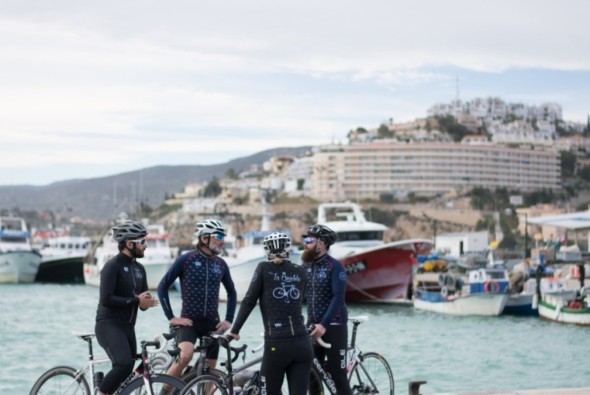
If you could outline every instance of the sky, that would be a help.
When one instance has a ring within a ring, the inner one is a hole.
[[[0,185],[44,185],[63,180],[101,177],[159,165],[192,165],[220,163],[275,147],[315,145],[346,141],[347,132],[358,127],[373,128],[388,120],[407,121],[424,116],[432,105],[459,99],[466,101],[479,97],[499,97],[505,101],[536,105],[549,102],[562,105],[564,120],[586,123],[590,108],[590,1],[509,0],[485,1],[442,0],[288,1],[265,0],[205,2],[198,1],[106,0],[91,2],[72,0],[2,0],[0,8]]]

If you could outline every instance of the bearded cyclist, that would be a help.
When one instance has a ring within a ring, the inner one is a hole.
[[[302,235],[304,243],[304,251],[302,255],[307,281],[306,296],[308,316],[307,325],[315,324],[312,336],[322,337],[325,342],[331,344],[331,348],[327,349],[317,345],[314,348],[314,352],[319,361],[326,361],[326,369],[331,375],[336,385],[338,395],[352,395],[346,373],[347,326],[348,310],[344,300],[346,284],[346,273],[341,262],[328,255],[329,248],[337,239],[336,233],[326,225],[316,224],[308,228],[306,234]]]
[[[97,395],[112,394],[129,375],[132,371],[134,363],[133,355],[137,353],[136,344],[135,325],[138,309],[145,310],[158,304],[157,299],[149,295],[145,268],[135,259],[144,257],[144,252],[147,247],[145,236],[149,233],[141,222],[129,221],[113,228],[113,238],[118,244],[119,254],[106,263],[101,272],[100,285],[100,296],[96,318],[95,332],[98,342],[105,350],[112,363],[112,369],[106,374],[98,387]]]

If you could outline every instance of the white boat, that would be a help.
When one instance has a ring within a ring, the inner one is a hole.
[[[349,202],[343,203],[324,203],[319,205],[317,222],[327,226],[337,233],[337,242],[330,247],[329,254],[344,264],[347,275],[346,301],[351,302],[377,302],[410,304],[412,293],[412,277],[413,269],[417,264],[417,255],[427,255],[434,245],[430,239],[414,239],[397,241],[388,243],[384,243],[384,234],[387,229],[385,225],[373,222],[367,221],[359,205]]]
[[[144,257],[137,260],[143,264],[146,270],[146,274],[148,279],[148,289],[157,289],[160,281],[174,261],[178,253],[178,249],[170,247],[169,240],[169,235],[162,224],[157,224],[147,225],[148,233],[146,237],[147,243],[147,247]]]
[[[92,240],[88,237],[61,236],[57,237],[49,238],[40,251],[42,258],[36,278],[36,282],[75,283],[84,283],[83,268],[84,260],[89,251]]]
[[[424,273],[416,274],[414,280],[414,308],[439,313],[455,315],[472,315],[497,316],[502,313],[508,298],[506,291],[508,284],[508,279],[506,271],[502,269],[481,268],[469,271],[467,278],[459,275],[432,273]]]
[[[106,232],[104,232],[98,244],[94,249],[94,253],[90,257],[91,261],[84,263],[83,268],[85,285],[100,286],[100,273],[105,264],[119,253],[118,249],[118,245],[113,239],[112,229],[109,227]]]
[[[169,236],[163,225],[155,224],[147,226],[149,234],[146,236],[147,246],[144,257],[137,260],[145,267],[148,281],[148,287],[151,291],[157,289],[159,282],[173,262],[177,254],[177,250],[169,246]],[[93,262],[84,264],[84,277],[86,285],[100,286],[100,273],[105,264],[111,259],[119,253],[118,249],[118,245],[112,238],[112,230],[110,230],[103,236],[100,245],[95,249]]]
[[[0,283],[31,283],[35,280],[41,260],[41,255],[32,249],[30,233],[28,232],[25,221],[21,218],[17,217],[0,217]]]
[[[539,301],[536,296],[533,302],[534,306],[538,304],[538,311],[540,318],[547,320],[570,324],[590,326],[590,306],[589,302],[590,294],[590,287],[585,287],[581,288],[579,286],[572,288],[570,283],[566,279],[550,277],[541,278],[541,297]]]
[[[590,326],[590,307],[588,300],[590,293],[590,288],[583,288],[580,290],[566,290],[542,294],[542,298],[538,303],[539,316],[543,319],[569,324],[575,324],[579,325]]]

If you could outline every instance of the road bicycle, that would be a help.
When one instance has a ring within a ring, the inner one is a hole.
[[[236,359],[232,354],[232,348],[229,343],[232,340],[222,335],[216,334],[211,336],[227,353],[227,359],[222,365],[226,367],[226,372],[217,371],[213,374],[204,374],[200,375],[188,382],[184,389],[179,393],[182,395],[258,395],[260,387],[260,380],[259,369],[249,369],[252,367],[261,363],[262,357],[256,358],[244,363],[235,369],[232,364]],[[263,348],[264,344],[262,344],[251,351],[258,352]],[[245,349],[245,345],[240,348]]]
[[[227,350],[227,360],[225,364],[227,371],[223,375],[211,374],[206,374],[199,376],[192,380],[187,382],[186,386],[179,395],[256,395],[265,393],[262,387],[263,385],[259,369],[248,369],[251,367],[261,363],[262,357],[257,358],[246,363],[234,369],[233,366],[235,359],[231,357],[231,348],[229,345],[230,339],[224,336],[218,335],[214,337],[218,342],[220,346]],[[320,339],[317,341],[323,346],[328,348],[331,346]],[[264,342],[252,351],[257,352],[264,348]]]
[[[92,339],[96,337],[94,333],[73,332],[73,335],[88,343],[88,362],[83,368],[77,369],[67,366],[58,366],[50,369],[41,375],[30,390],[30,395],[43,395],[47,394],[56,395],[89,395],[96,394],[96,390],[103,376],[103,372],[96,371],[95,365],[111,363],[109,358],[94,359]],[[150,362],[150,357],[164,352],[166,345],[166,341],[141,341],[141,354],[134,359],[140,359],[141,363],[121,385],[114,394],[121,395],[157,395],[164,385],[171,389],[170,394],[177,394],[185,385],[183,381],[171,376],[154,372]],[[148,351],[148,347],[155,347],[156,351]]]
[[[368,394],[381,394],[394,395],[394,380],[391,368],[386,359],[378,353],[374,352],[362,352],[356,343],[358,327],[362,322],[368,321],[368,316],[360,316],[356,317],[349,317],[349,321],[353,324],[353,328],[350,345],[347,348],[347,373],[351,389],[354,395]],[[314,357],[310,378],[309,394],[315,394],[319,395],[330,394],[334,395],[337,394],[335,384],[329,373],[325,371],[323,364]],[[319,344],[326,347],[323,343]]]
[[[191,367],[187,367],[187,368],[180,378],[186,383],[187,383],[199,376],[204,375],[211,375],[219,377],[226,375],[226,373],[222,370],[210,367],[206,356],[209,349],[217,344],[218,342],[215,337],[220,335],[220,333],[213,332],[208,335],[200,337],[199,344],[195,349],[199,354],[195,364]],[[244,362],[247,347],[246,343],[240,347],[229,346],[230,356],[228,356],[230,362],[232,363],[236,362],[241,355]],[[249,363],[247,368],[253,365],[258,361],[254,360],[254,363]],[[221,366],[227,365],[228,361],[224,363],[221,363]],[[240,371],[244,369],[241,365]]]
[[[195,345],[194,350],[198,355],[194,365],[188,365],[182,373],[181,380],[186,383],[201,375],[206,374],[212,375],[220,377],[225,375],[224,371],[209,366],[208,360],[206,356],[209,349],[218,343],[212,336],[216,334],[221,334],[221,332],[212,332],[207,335],[203,336],[198,339],[198,344]],[[167,351],[160,351],[152,358],[151,362],[152,368],[156,363],[157,369],[154,371],[166,372],[169,368],[179,356],[179,352],[172,358]],[[172,343],[172,350],[178,350],[178,332],[180,327],[176,325],[171,325],[168,339],[174,339]],[[240,347],[230,347],[233,354],[232,362],[235,362],[241,355],[244,362],[246,351],[248,346],[245,344]]]
[[[347,351],[347,373],[352,393],[356,395],[367,394],[379,394],[394,395],[394,379],[390,365],[383,356],[375,352],[362,352],[357,343],[358,326],[368,320],[367,316],[349,317],[349,320],[353,325],[351,341]],[[236,394],[247,395],[255,395],[260,393],[260,380],[259,372],[253,372],[248,381],[241,387],[236,386],[234,377],[244,366],[234,370],[232,367],[229,349],[229,340],[221,335],[217,337],[221,346],[228,350],[227,373],[222,376],[209,375],[205,374],[187,383],[180,395],[232,395]],[[321,395],[328,394],[337,395],[335,383],[320,361],[314,357],[310,374],[309,394]],[[331,346],[318,338],[317,342],[323,347],[330,348]],[[260,358],[254,362],[261,362]],[[247,365],[252,366],[253,362]]]

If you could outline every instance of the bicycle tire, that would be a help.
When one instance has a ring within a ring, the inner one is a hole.
[[[222,378],[210,375],[201,375],[185,385],[184,389],[180,393],[180,395],[228,395],[228,391],[225,382]]]
[[[200,376],[208,375],[214,376],[223,379],[225,378],[226,374],[225,372],[218,369],[210,368],[209,368],[206,374],[203,374],[199,375],[197,371],[196,370],[192,370],[185,374],[181,376],[181,380],[186,383],[188,383],[196,378]]]
[[[165,374],[152,374],[151,379],[153,391],[154,394],[160,394],[164,386],[165,385],[169,387],[169,394],[177,394],[184,388],[185,384],[183,381],[175,377]],[[147,394],[143,377],[140,376],[135,378],[117,393],[120,395],[143,395]]]
[[[78,375],[78,371],[72,367],[64,366],[59,366],[50,369],[43,373],[34,384],[30,392],[30,395],[42,395],[46,394],[59,395],[57,394],[66,395],[91,395],[89,384],[83,375]]]
[[[312,368],[310,372],[310,377],[309,381],[307,394],[310,395],[324,395],[324,390],[323,383],[317,372]]]
[[[354,395],[378,393],[385,394],[394,395],[394,377],[390,366],[384,357],[377,353],[373,352],[369,352],[362,355],[362,361],[354,366],[349,379],[350,386]]]

